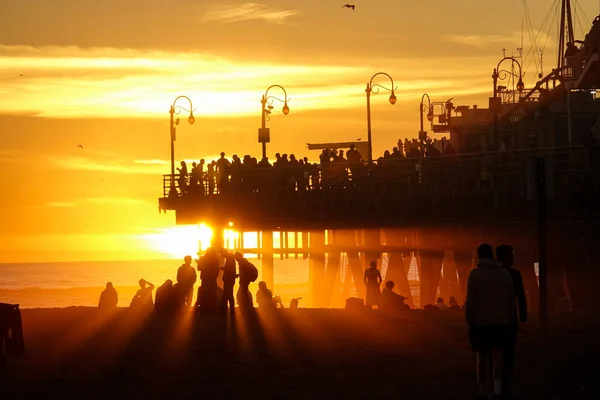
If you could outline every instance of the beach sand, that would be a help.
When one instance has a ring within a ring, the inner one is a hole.
[[[475,357],[469,348],[463,316],[460,312],[429,313],[421,311],[411,311],[402,316],[390,317],[376,310],[349,311],[316,309],[280,310],[272,315],[257,313],[255,317],[186,314],[171,318],[154,315],[143,319],[122,308],[111,314],[104,314],[93,308],[74,307],[61,309],[22,309],[27,355],[22,358],[10,358],[7,365],[0,368],[0,398],[5,399],[196,399],[236,398],[245,399],[307,399],[324,398],[357,399],[377,398],[404,399],[472,399],[476,388]],[[600,314],[567,313],[551,317],[551,331],[545,337],[536,330],[536,320],[525,324],[520,335],[514,388],[521,399],[600,399],[600,364],[597,357],[600,353]]]

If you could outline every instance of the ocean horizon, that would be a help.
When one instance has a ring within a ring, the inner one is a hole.
[[[161,285],[168,279],[175,281],[177,269],[183,262],[179,259],[155,259],[151,260],[42,262],[0,263],[0,302],[6,303],[19,304],[21,308],[45,308],[79,306],[97,306],[98,299],[107,282],[112,282],[119,294],[119,307],[127,307],[138,288],[138,281],[143,278],[152,283],[157,287]],[[302,297],[301,306],[308,306],[310,301],[308,260],[291,258],[282,260],[276,257],[274,261],[274,294],[280,296],[286,305],[294,298]],[[331,307],[342,307],[345,298],[356,295],[355,285],[351,282],[347,285],[336,285]],[[261,260],[254,258],[249,260],[259,268],[259,279],[250,286],[253,293],[257,290],[257,284],[262,278]],[[412,282],[417,278],[415,264],[408,275]],[[384,277],[387,269],[387,259],[385,256],[381,271]],[[347,260],[343,259],[341,274],[345,274]],[[419,289],[413,286],[413,295]]]

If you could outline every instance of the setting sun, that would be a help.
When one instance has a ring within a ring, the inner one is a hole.
[[[211,240],[213,236],[213,232],[211,228],[204,224],[197,226],[179,226],[161,229],[158,233],[143,235],[142,237],[150,250],[161,253],[173,258],[182,258],[188,255],[196,256],[199,250],[206,250],[210,245]]]

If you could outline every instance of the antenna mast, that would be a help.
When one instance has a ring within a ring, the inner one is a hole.
[[[564,56],[566,48],[566,43],[574,43],[574,36],[572,16],[571,9],[571,0],[562,0],[561,10],[561,14],[559,30],[559,36],[558,57],[557,68],[563,68],[565,63]]]

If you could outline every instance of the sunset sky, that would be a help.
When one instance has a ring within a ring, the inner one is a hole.
[[[176,159],[210,158],[219,153],[260,155],[257,132],[260,121],[260,97],[269,84],[281,84],[288,90],[290,114],[283,117],[277,104],[271,123],[270,156],[278,151],[316,158],[306,148],[306,143],[366,139],[365,84],[375,72],[386,71],[396,80],[398,103],[391,107],[385,94],[373,95],[372,104],[374,155],[380,155],[400,138],[417,136],[419,101],[425,91],[437,102],[454,96],[456,104],[486,106],[492,89],[491,72],[503,54],[517,54],[523,25],[524,56],[532,47],[522,0],[418,0],[355,0],[355,12],[341,7],[346,1],[318,0],[258,0],[254,2],[215,0],[0,0],[0,182],[3,194],[0,198],[0,262],[149,258],[165,256],[153,243],[165,229],[174,226],[174,214],[158,215],[157,199],[162,193],[162,174],[169,172],[168,108],[177,95],[187,95],[194,101],[196,124],[180,124],[176,146]],[[544,73],[556,65],[556,19],[551,28],[538,33],[537,44],[544,48]],[[598,13],[598,0],[580,0],[576,10],[578,40]],[[527,0],[535,37],[555,0]],[[534,83],[539,57],[530,53],[525,62],[527,85]]]

